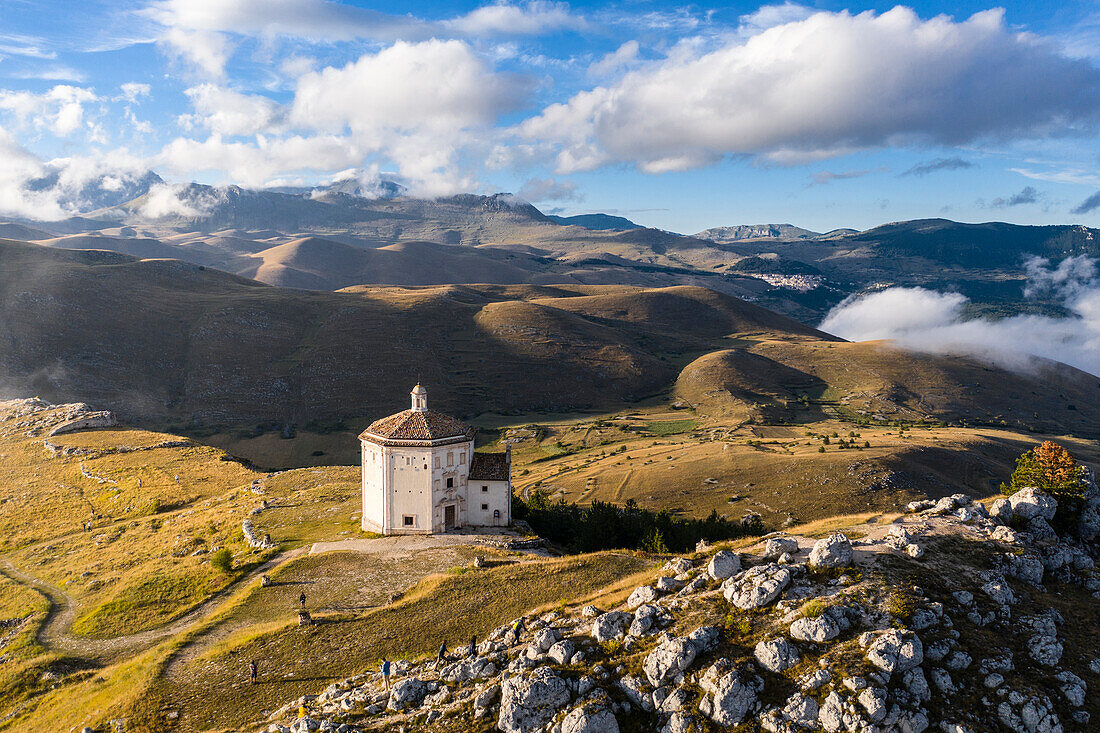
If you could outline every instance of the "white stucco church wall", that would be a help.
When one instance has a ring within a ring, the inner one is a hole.
[[[510,453],[475,453],[474,448],[474,429],[455,418],[427,409],[427,392],[418,383],[411,393],[411,409],[377,420],[359,436],[361,441],[363,508],[361,524],[364,530],[386,534],[432,534],[470,527],[508,526],[511,519]]]

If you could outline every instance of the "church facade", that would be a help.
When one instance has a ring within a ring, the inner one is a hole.
[[[427,391],[418,383],[411,392],[411,408],[372,423],[359,437],[361,443],[363,508],[361,522],[363,530],[386,534],[432,534],[470,527],[502,527],[511,524],[510,448],[506,453],[479,453],[474,451],[474,429],[455,418],[427,409]]]

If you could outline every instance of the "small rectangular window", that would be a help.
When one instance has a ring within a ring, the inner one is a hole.
[[[453,466],[454,464],[454,453],[452,452],[448,452],[447,455],[447,465],[449,466]]]
[[[481,508],[483,511],[487,511],[489,507],[489,505],[487,504],[483,504],[482,503]]]
[[[440,467],[440,459],[437,455],[433,460],[433,465],[435,469],[439,469]]]
[[[453,485],[454,479],[452,478],[447,478],[446,481],[446,487],[449,488],[453,488],[454,483]]]
[[[403,515],[403,526],[407,527],[411,527],[415,526],[415,515]]]
[[[460,458],[460,465],[465,465],[466,463],[466,455],[464,451],[459,454]]]
[[[483,485],[481,486],[481,490],[483,493],[487,493],[489,489],[488,485]]]

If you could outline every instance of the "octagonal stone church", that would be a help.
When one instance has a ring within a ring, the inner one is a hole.
[[[359,436],[362,450],[362,526],[364,530],[386,534],[433,534],[471,527],[501,527],[511,524],[510,448],[506,453],[479,453],[474,451],[475,429],[450,416],[427,409],[427,391],[418,383],[411,392],[411,408],[374,422]]]

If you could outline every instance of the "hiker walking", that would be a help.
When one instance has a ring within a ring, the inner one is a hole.
[[[304,592],[303,590],[299,598],[300,605],[304,607],[306,600],[306,596]]]
[[[437,664],[442,664],[447,661],[447,652],[446,641],[444,640],[441,645],[438,651],[437,658]]]
[[[525,630],[525,625],[524,618],[522,617],[514,622],[511,632],[512,632],[512,644],[518,643],[520,636]]]
[[[256,662],[257,661],[253,660],[249,662],[248,667],[250,682],[250,684],[256,684],[257,680],[258,667]]]
[[[390,689],[390,685],[391,663],[388,659],[384,657],[381,666],[381,672],[384,680],[385,688],[388,692]]]
[[[476,635],[472,635],[470,641],[468,651],[468,655],[471,659],[477,657],[477,652]]]

